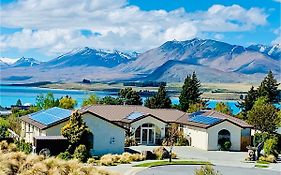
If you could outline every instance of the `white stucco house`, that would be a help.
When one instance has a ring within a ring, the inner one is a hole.
[[[206,150],[220,150],[219,139],[225,139],[230,141],[232,145],[230,150],[237,151],[246,150],[246,146],[251,145],[251,130],[252,126],[247,124],[246,122],[232,116],[211,110],[204,110],[189,114],[175,109],[150,109],[143,106],[117,105],[95,105],[93,106],[88,106],[81,109],[82,112],[89,111],[94,115],[101,116],[114,123],[121,125],[129,130],[138,144],[145,145],[156,145],[161,144],[161,140],[166,136],[167,130],[170,124],[174,123],[178,124],[189,141],[189,145],[198,148]]]
[[[67,122],[72,112],[71,110],[63,109],[56,107],[45,110],[43,110],[21,117],[20,119],[22,128],[21,133],[21,137],[27,142],[34,144],[34,139],[41,139],[46,140],[55,138],[56,139],[61,139],[61,129]],[[83,119],[86,123],[90,130],[92,134],[92,147],[91,151],[90,151],[92,155],[100,155],[110,153],[119,153],[117,154],[123,153],[124,149],[124,145],[125,135],[126,129],[121,126],[106,119],[100,116],[94,114],[88,111],[84,111],[82,114]]]

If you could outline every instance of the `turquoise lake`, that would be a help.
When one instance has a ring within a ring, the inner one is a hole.
[[[12,86],[5,86],[1,85],[0,88],[0,105],[3,107],[8,107],[15,104],[18,99],[22,99],[21,100],[23,104],[28,103],[34,104],[36,100],[36,96],[40,94],[45,94],[49,92],[52,92],[56,98],[59,98],[63,96],[68,95],[76,99],[78,104],[77,107],[80,107],[84,97],[85,97],[90,94],[95,94],[99,97],[101,98],[109,95],[115,97],[117,96],[117,94],[113,92],[103,91],[94,91],[72,90],[62,90],[54,89],[40,88],[34,87]],[[240,109],[236,107],[237,101],[223,101],[227,103],[232,110],[234,115],[240,112]],[[221,102],[218,100],[209,100],[208,104],[208,108],[214,108],[217,102]],[[171,97],[172,103],[174,104],[178,104],[180,100],[176,97]],[[143,100],[145,100],[145,97],[143,97]]]

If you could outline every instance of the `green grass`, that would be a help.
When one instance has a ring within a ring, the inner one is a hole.
[[[271,163],[264,161],[260,161],[260,160],[256,162],[259,164],[269,164]]]
[[[184,160],[180,161],[171,161],[173,162],[165,161],[159,161],[144,163],[138,164],[133,167],[153,167],[157,166],[172,165],[211,165],[211,163],[206,161],[195,161]]]
[[[258,165],[255,165],[256,168],[268,168],[268,165],[256,164]]]

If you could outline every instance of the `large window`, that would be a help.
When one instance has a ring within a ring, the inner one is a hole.
[[[218,134],[218,144],[220,145],[226,141],[230,141],[230,136],[231,136],[229,131],[225,129],[223,129],[219,131]]]

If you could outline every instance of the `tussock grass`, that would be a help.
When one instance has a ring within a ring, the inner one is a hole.
[[[107,154],[103,156],[102,156],[98,162],[98,164],[106,166],[113,166],[119,164],[128,164],[135,161],[140,161],[145,160],[145,156],[141,154],[136,154],[124,153],[120,155],[116,154]]]
[[[76,160],[72,160],[68,161],[59,159],[54,157],[45,158],[41,156],[34,154],[26,154],[22,152],[0,152],[0,175],[14,174],[21,175],[52,175],[56,174],[57,175],[75,175],[79,174],[84,175],[112,175],[113,173],[103,170],[95,168],[89,164],[82,164]]]

